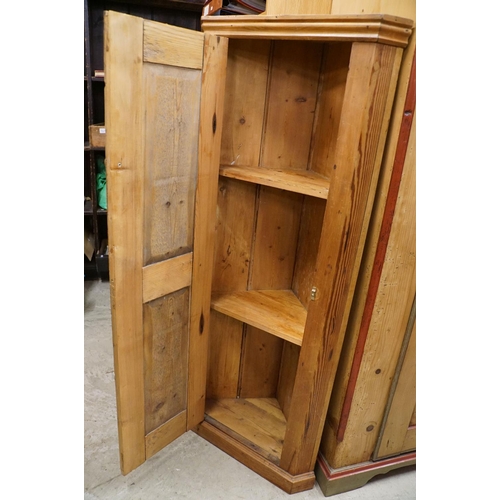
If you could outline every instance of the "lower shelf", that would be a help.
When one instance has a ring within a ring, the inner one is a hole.
[[[212,308],[215,310],[297,345],[302,345],[304,331],[307,313],[305,308],[291,290],[253,290],[214,295],[212,299]]]
[[[205,420],[276,465],[279,465],[286,428],[286,420],[277,400],[273,398],[241,398],[233,399],[207,400],[205,411],[206,415]]]

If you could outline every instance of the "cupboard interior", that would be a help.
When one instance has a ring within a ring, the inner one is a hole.
[[[350,43],[229,39],[229,45],[222,135],[216,227],[216,243],[213,270],[206,403],[206,420],[275,463],[279,464],[310,298],[330,179],[349,64]]]

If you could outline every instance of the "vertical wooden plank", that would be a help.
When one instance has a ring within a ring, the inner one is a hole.
[[[199,142],[198,185],[196,190],[193,268],[190,332],[187,428],[191,429],[203,420],[204,412],[208,357],[208,338],[210,311],[210,300],[215,242],[215,228],[220,151],[228,44],[227,38],[205,34],[205,39],[202,84]]]
[[[189,289],[185,288],[178,291],[150,302],[144,305],[144,369],[145,391],[145,432],[149,433],[182,411],[186,409],[187,393],[187,359],[188,339],[186,334],[188,327],[188,318],[186,313],[189,309]]]
[[[323,222],[326,201],[321,199],[309,197],[305,197],[304,199],[297,250],[295,261],[295,267],[293,277],[292,289],[303,305],[307,308],[310,298],[319,244]]]
[[[266,15],[283,15],[306,14],[329,14],[332,2],[332,0],[313,0],[315,1],[307,0],[267,0],[266,5]]]
[[[403,452],[408,431],[412,419],[416,398],[416,322],[414,322],[404,358],[400,372],[395,374],[393,386],[395,385],[395,389],[392,400],[389,400],[389,404],[388,413],[382,425],[381,434],[379,438],[379,444],[375,450],[375,458],[381,458],[394,455]]]
[[[310,169],[326,177],[330,178],[333,165],[332,161],[335,155],[335,151],[342,107],[348,70],[351,44],[347,43],[330,43],[325,46],[322,75],[318,100],[318,107],[311,148]]]
[[[229,49],[224,111],[224,129],[222,133],[221,164],[230,165],[258,166],[264,118],[271,41],[267,40],[245,40],[231,39],[229,43]]]
[[[387,237],[386,230],[383,231],[385,207],[390,193],[393,189],[391,180],[397,151],[399,147],[402,121],[408,118],[404,113],[408,110],[407,96],[409,92],[412,70],[412,63],[415,50],[415,36],[413,35],[408,46],[403,54],[394,103],[377,189],[358,278],[355,288],[354,296],[346,330],[342,353],[333,389],[321,447],[321,452],[329,464],[333,464],[340,421],[344,418],[344,407],[348,388],[350,384],[351,370],[357,347],[365,306],[376,290],[371,290],[372,284],[372,271],[381,272],[380,266],[375,261],[380,237]]]
[[[207,391],[206,395],[207,399],[236,398],[238,394],[238,389],[243,328],[243,323],[237,320],[216,311],[212,310],[210,314],[209,362],[207,380]]]
[[[371,355],[362,355],[359,362],[357,380],[352,397],[352,403],[342,440],[338,443],[331,465],[337,467],[361,462],[369,458],[373,452],[382,421],[402,342],[415,295],[416,251],[416,200],[416,153],[415,149],[416,131],[416,122],[413,121],[396,203],[393,209],[394,216],[387,242],[387,247],[379,277],[378,292],[372,304],[371,316],[366,316],[366,340],[362,351]]]
[[[212,292],[222,292],[246,290],[247,286],[254,224],[255,199],[256,185],[225,178],[219,178],[216,227],[216,240],[212,288]],[[208,378],[207,387],[207,399],[237,397],[243,329],[243,323],[211,310],[210,325]]]
[[[283,340],[251,326],[247,326],[246,333],[245,353],[242,365],[240,397],[245,398],[262,398],[275,397],[276,393],[279,374],[279,362],[283,348]]]
[[[261,161],[261,166],[267,168],[276,168],[305,170],[307,169],[316,102],[323,45],[319,43],[311,43],[307,44],[295,41],[276,41],[274,45],[268,100],[268,108],[265,126],[265,131]]]
[[[292,282],[303,195],[261,186],[258,207],[249,284],[248,288],[256,290],[290,289]],[[241,394],[256,395],[260,393],[275,397],[283,344],[280,339],[266,338],[266,334],[256,329],[248,327],[244,342],[241,379]],[[262,392],[255,388],[262,383]],[[272,380],[271,388],[268,380]]]
[[[108,206],[108,237],[110,253],[110,283],[116,390],[117,394],[118,430],[120,449],[120,462],[122,473],[126,474],[145,461],[143,353],[142,281],[143,251],[143,161],[144,109],[141,97],[143,92],[142,67],[142,39],[143,21],[121,14],[110,12],[105,14],[105,46],[107,150]],[[128,110],[126,122],[121,118],[124,109]],[[131,134],[136,141],[127,141]]]
[[[330,394],[337,367],[344,334],[343,320],[349,309],[351,281],[356,279],[358,250],[365,244],[363,231],[371,212],[371,206],[368,202],[373,185],[377,181],[402,50],[398,48],[368,43],[352,43],[351,62],[342,109],[341,125],[316,268],[323,271],[316,274],[314,282],[318,290],[317,299],[310,302],[304,336],[280,466],[292,474],[304,473],[313,469],[316,459]]]
[[[416,19],[416,0],[319,0],[323,2],[331,1],[331,10],[327,12],[335,15],[366,14],[388,14],[400,17],[412,19]],[[273,2],[277,1],[282,2],[287,0],[267,0]],[[303,0],[295,0],[298,1],[305,1]]]
[[[144,252],[144,263],[149,264],[182,254],[192,250],[193,240],[194,200],[197,168],[198,123],[200,100],[201,72],[197,70],[154,64],[144,64],[145,80],[144,84],[148,91],[147,107],[145,111],[145,133],[147,137],[144,163],[148,165],[145,194]]]
[[[219,180],[216,222],[216,239],[212,292],[225,292],[246,290],[247,286],[250,262],[254,221],[256,186],[253,184],[222,177]]]
[[[283,349],[277,393],[276,397],[284,414],[286,419],[288,419],[291,400],[300,353],[300,347],[294,344],[288,342],[284,342]]]
[[[261,186],[254,246],[252,261],[249,289],[290,289],[292,282],[303,195],[267,187]]]

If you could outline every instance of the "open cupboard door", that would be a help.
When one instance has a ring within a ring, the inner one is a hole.
[[[210,307],[191,291],[193,281],[201,276],[210,281],[211,275],[204,272],[206,261],[193,259],[194,240],[203,247],[210,232],[204,223],[196,236],[194,226],[197,179],[209,184],[203,177],[204,165],[213,160],[209,153],[199,162],[198,140],[200,132],[200,100],[205,36],[201,33],[111,11],[105,13],[105,83],[107,142],[106,152],[109,216],[110,280],[121,471],[125,475],[203,419],[206,360],[189,354],[203,352],[204,326],[209,322],[202,314]],[[215,136],[215,114],[209,118],[210,135]],[[209,96],[210,108],[217,105],[217,96]],[[211,86],[207,81],[206,92],[210,92]],[[189,340],[191,326],[194,339]]]

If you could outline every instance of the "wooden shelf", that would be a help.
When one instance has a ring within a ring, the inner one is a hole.
[[[232,178],[294,192],[299,193],[318,198],[327,199],[328,195],[330,181],[326,178],[312,171],[296,170],[287,170],[281,169],[277,170],[257,167],[227,166],[221,166],[219,172],[221,176]]]
[[[306,309],[291,290],[266,290],[260,291],[255,290],[251,291],[243,291],[224,294],[217,294],[212,297],[212,308],[215,310],[297,345],[301,346],[306,320]]]
[[[278,466],[281,455],[286,428],[286,420],[277,400],[273,398],[240,398],[234,399],[207,400],[205,409],[206,421],[255,451]]]

